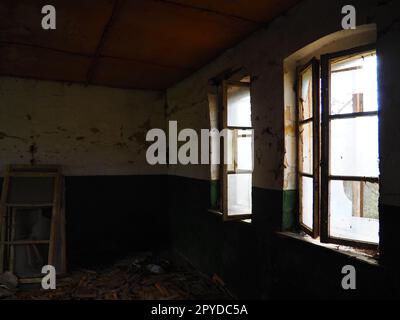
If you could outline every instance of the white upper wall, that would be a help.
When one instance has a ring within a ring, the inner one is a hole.
[[[148,130],[155,127],[163,128],[165,123],[164,116],[165,95],[160,92],[114,89],[96,86],[86,86],[82,85],[4,77],[0,77],[0,170],[4,170],[6,164],[29,164],[31,159],[31,150],[35,150],[34,158],[38,164],[62,164],[65,175],[128,175],[165,173],[166,167],[150,167],[146,161],[146,148],[145,138]]]

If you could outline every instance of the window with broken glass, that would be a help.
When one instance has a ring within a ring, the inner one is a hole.
[[[299,224],[302,229],[315,238],[320,237],[322,242],[372,248],[376,248],[379,242],[379,212],[378,207],[379,195],[379,120],[376,49],[369,47],[365,47],[321,56],[321,68],[316,58],[298,72],[298,154]]]

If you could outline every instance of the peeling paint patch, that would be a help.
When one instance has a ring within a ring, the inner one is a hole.
[[[137,154],[139,154],[146,149],[147,149],[148,145],[145,138],[148,131],[152,129],[150,119],[147,119],[143,124],[138,127],[138,128],[142,130],[136,132],[130,136],[128,138],[129,141],[135,141],[138,146],[140,146],[140,147],[137,152]]]
[[[0,132],[0,140],[3,139],[7,138],[12,139],[20,140],[21,141],[26,142],[26,139],[16,136],[12,136],[7,134],[3,132]]]
[[[91,128],[90,130],[93,134],[97,134],[101,132],[100,131],[99,129],[94,127],[95,128]]]
[[[38,151],[38,145],[37,147],[36,143],[34,143],[30,145],[29,150],[29,151],[31,155],[31,159],[30,161],[31,165],[34,165],[36,163],[35,156],[35,155]]]
[[[64,132],[67,132],[68,130],[60,126],[59,127],[58,125],[57,130]]]
[[[114,145],[119,148],[124,148],[124,149],[128,148],[128,145],[125,143],[119,142]]]
[[[141,145],[141,143],[142,145],[144,140],[144,136],[143,132],[138,132],[133,134],[129,137],[127,138],[131,141],[134,141],[135,140],[137,144]]]

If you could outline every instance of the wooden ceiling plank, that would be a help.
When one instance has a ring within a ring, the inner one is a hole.
[[[113,0],[81,0],[77,1],[65,0],[53,0],[49,1],[43,0],[0,0],[0,40],[51,47],[59,49],[93,55],[95,51],[104,26],[112,12]],[[56,30],[44,31],[41,25],[41,21],[43,17],[41,10],[44,5],[49,4],[48,2],[56,8],[57,20]]]
[[[194,71],[189,70],[175,69],[132,61],[127,62],[116,59],[101,57],[97,72],[92,84],[107,86],[112,86],[116,87],[121,86],[127,88],[133,88],[143,90],[147,90],[151,89],[156,90],[163,90],[169,87],[184,77],[186,77]]]
[[[111,34],[103,50],[103,55],[128,58],[134,58],[139,60],[156,62],[161,65],[176,66],[193,69],[197,69],[210,61],[225,50],[244,38],[257,28],[254,24],[245,21],[229,18],[219,15],[155,1],[138,1],[127,2],[117,21],[111,30]]]
[[[46,0],[0,0],[0,53],[7,55],[0,60],[0,75],[29,77],[63,81],[131,88],[136,86],[149,89],[164,89],[180,81],[244,38],[249,34],[297,3],[300,0],[255,0],[250,3],[246,0],[87,0],[80,0],[78,6],[67,0],[53,0],[59,17],[56,31],[43,33],[38,22],[42,17],[40,11],[41,3]]]

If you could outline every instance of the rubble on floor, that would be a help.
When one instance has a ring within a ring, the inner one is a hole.
[[[9,286],[0,284],[0,299],[27,300],[201,300],[205,299],[210,300],[217,299],[221,300],[234,299],[221,280],[216,274],[211,278],[199,272],[182,260],[173,255],[162,254],[156,255],[149,253],[141,253],[119,261],[110,267],[93,270],[79,270],[73,271],[66,277],[57,279],[57,290],[46,291],[40,288],[40,283],[32,285]],[[12,277],[9,275],[5,277],[10,282]]]
[[[0,299],[5,298],[6,298],[13,296],[16,292],[16,291],[18,284],[18,279],[16,276],[9,272],[4,272],[6,273],[0,274]]]

